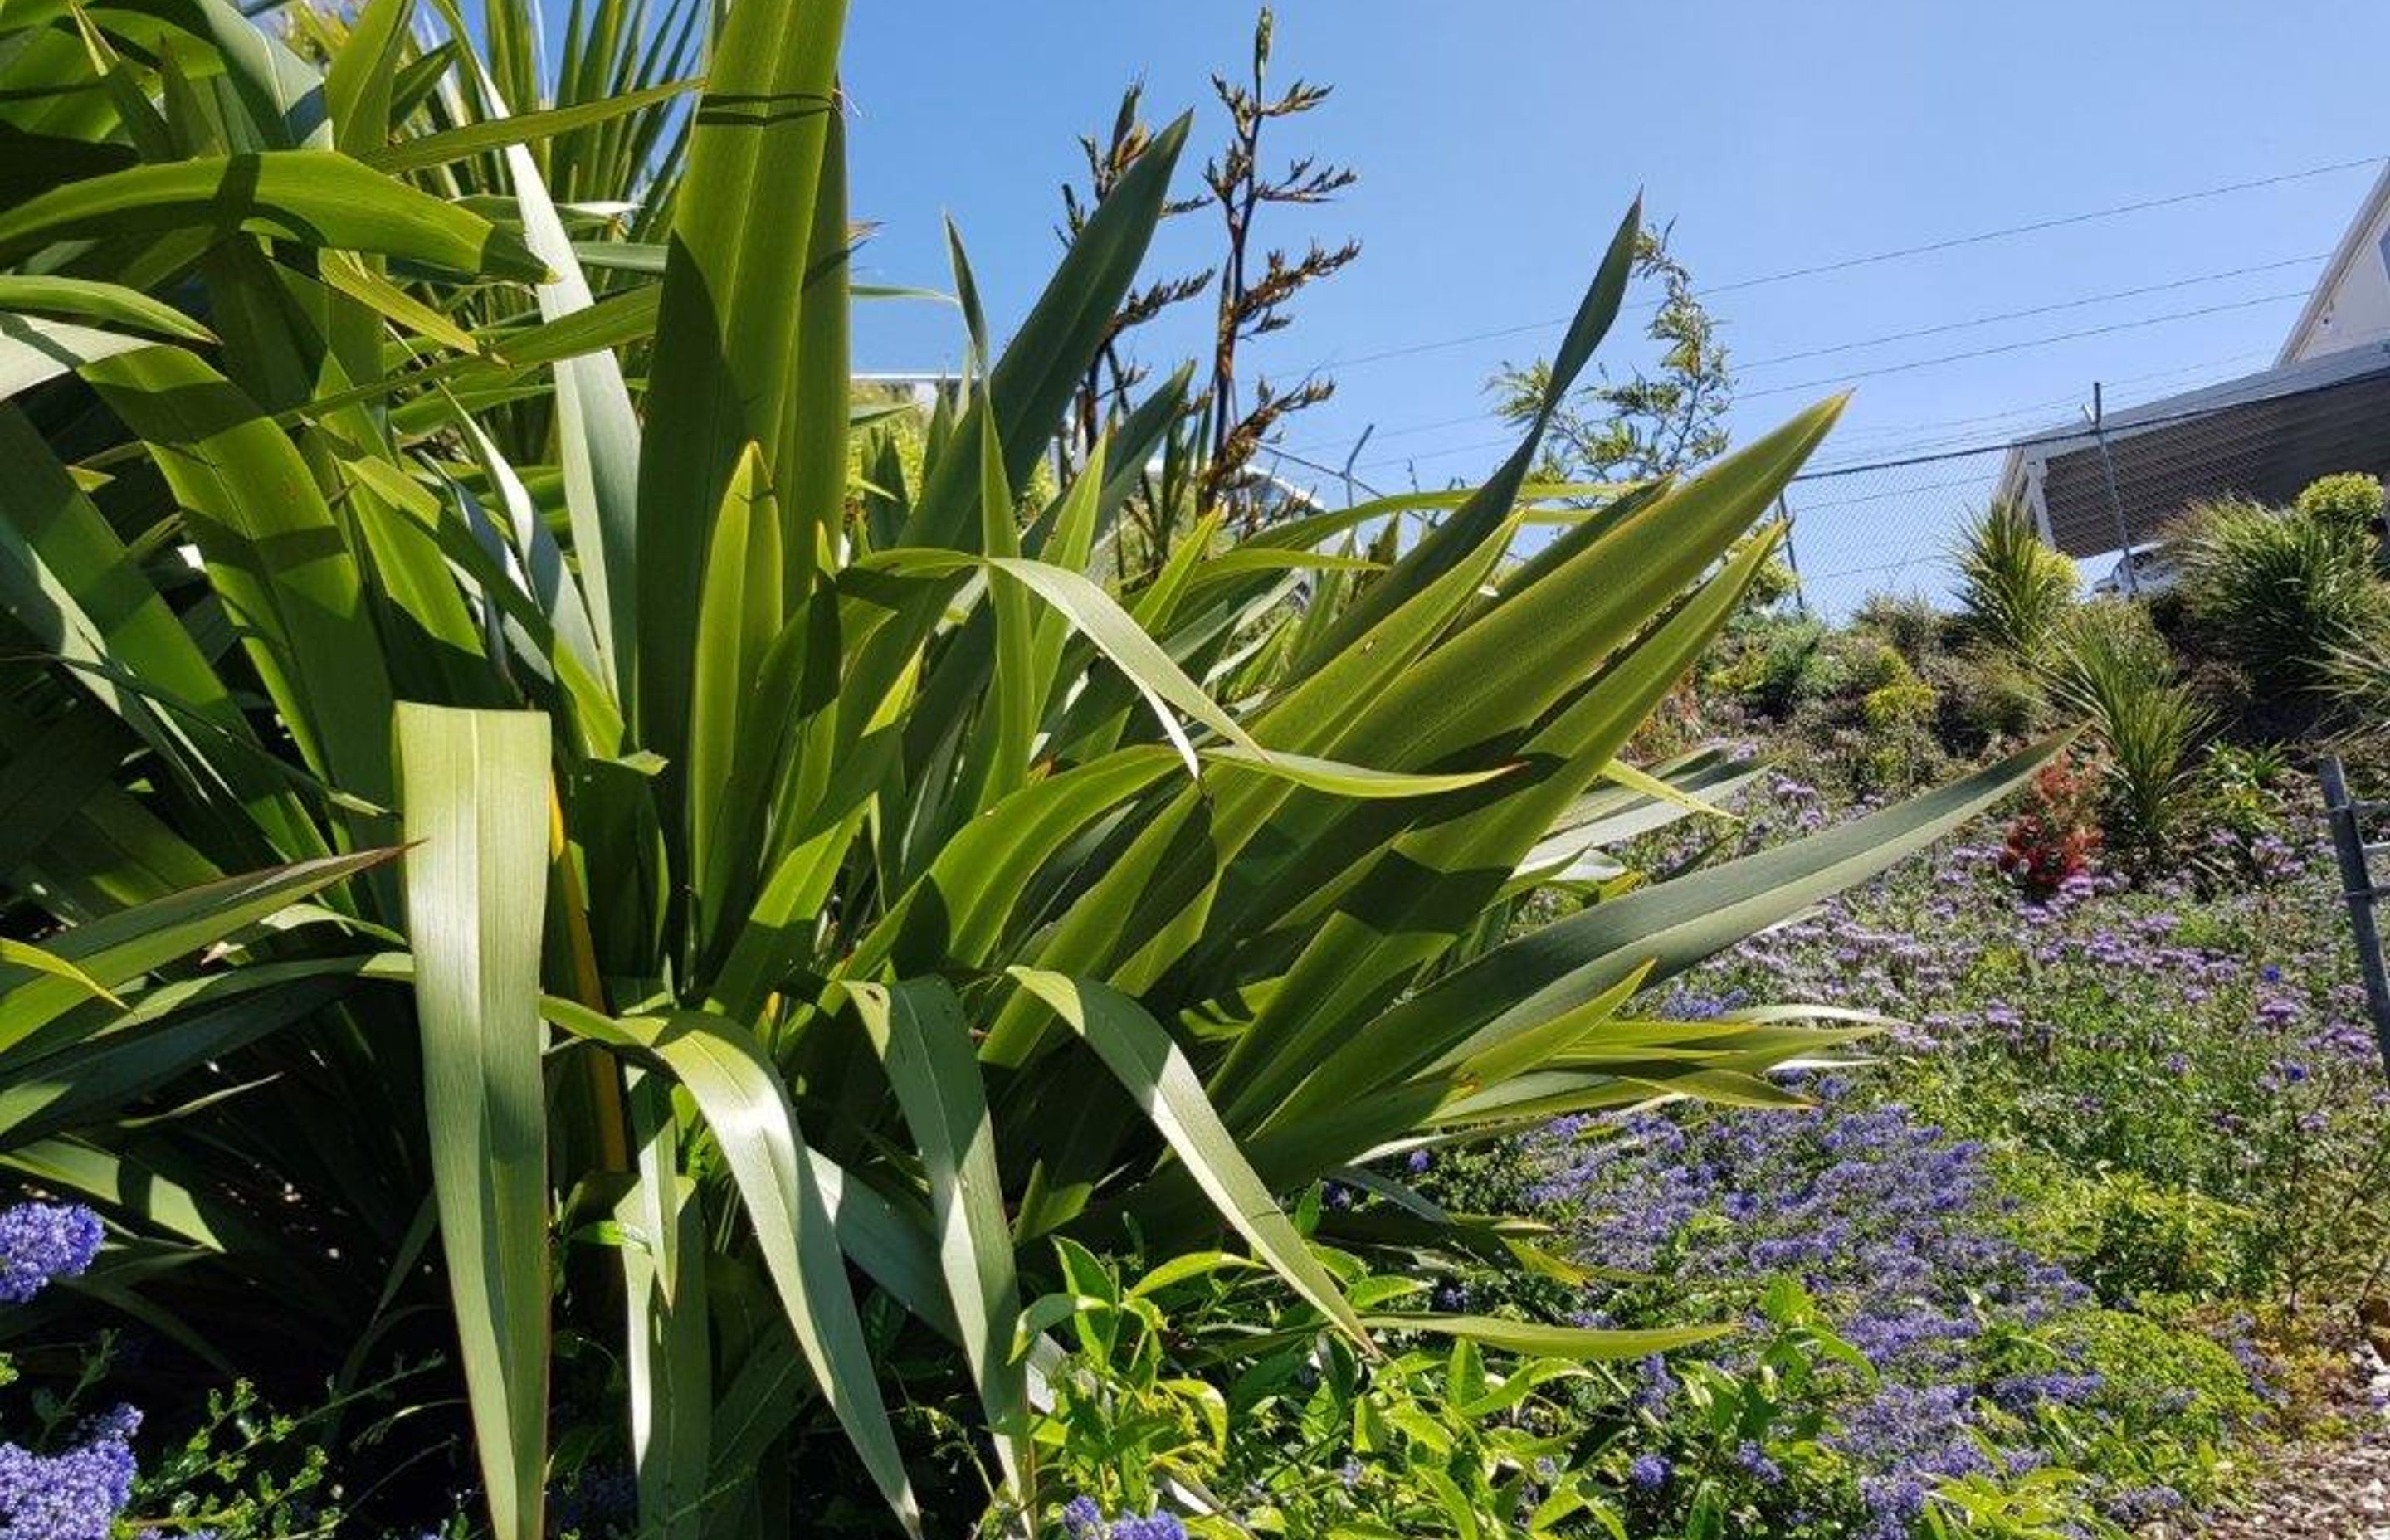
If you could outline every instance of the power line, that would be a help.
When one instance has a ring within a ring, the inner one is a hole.
[[[1751,400],[1831,387],[1840,384],[1946,364],[2003,354],[2058,343],[2294,300],[2306,300],[2311,290],[2300,289],[2162,314],[1934,357],[1741,393],[1738,400]]]
[[[1740,392],[1735,399],[1743,402],[1784,394],[1831,389],[1855,381],[2008,353],[2173,322],[2306,298],[2309,291],[2303,289],[2165,314],[1984,348],[1949,353],[1753,391]],[[1506,438],[1450,446],[1407,456],[1395,456],[1366,463],[1370,468],[1447,456],[1512,444],[1516,440]]]
[[[1812,583],[1822,583],[1836,579],[1902,571],[1917,565],[1925,558],[1912,554],[1897,561],[1810,574],[1805,581]]]
[[[1832,443],[1836,448],[1870,444],[1826,465],[1849,464],[1870,456],[1901,456],[1971,441],[1980,435],[1954,431],[1996,423],[2013,423],[2049,417],[2081,404],[2078,394],[2052,398],[1996,412],[1956,418],[1837,429]],[[2181,379],[2255,359],[2272,357],[2277,350],[2270,346],[2109,380],[2111,387]],[[2144,403],[2120,404],[2118,411]]]
[[[1954,237],[1881,250],[1696,289],[1694,297],[1703,299],[1917,257],[2306,180],[2379,163],[2381,155],[2371,155],[2272,175],[2123,203]],[[1316,363],[1304,373],[1343,368],[1545,329],[1570,322],[1572,315],[1562,314],[1536,321]]]
[[[1732,365],[1737,372],[2005,323],[2204,285],[2323,261],[2329,252],[2248,265],[2225,270],[1868,338]],[[1459,417],[1378,431],[1374,436],[1381,439],[1409,436],[1450,427],[1501,420],[1502,413],[1483,410]],[[1300,446],[1306,451],[1323,451],[1334,447],[1323,442]]]
[[[1921,493],[1958,487],[1980,485],[1982,478],[1977,475],[1891,489],[1885,492],[1861,494],[1821,502],[1792,506],[1795,517]],[[1850,472],[1900,468],[1929,462],[1923,459],[1889,463],[1885,466],[1852,468]],[[1964,454],[1929,457],[1934,460],[1978,457],[1992,452],[1989,448],[1980,448]],[[1805,479],[1795,477],[1795,482]]]
[[[1914,340],[2011,321],[2066,312],[2119,301],[2176,290],[2326,260],[2331,253],[2321,253],[2123,289],[1836,344],[1744,362],[1736,367],[1746,370],[1865,349],[1891,342]]]

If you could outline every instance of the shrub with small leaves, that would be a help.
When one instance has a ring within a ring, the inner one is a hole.
[[[1861,701],[1862,717],[1870,727],[1882,732],[1915,726],[1932,719],[1940,697],[1931,685],[1913,681],[1888,684],[1866,693]]]
[[[2359,472],[2346,472],[2321,477],[2303,489],[2294,501],[2294,512],[2358,536],[2370,535],[2377,530],[2384,512],[2384,492],[2381,481],[2374,475]]]

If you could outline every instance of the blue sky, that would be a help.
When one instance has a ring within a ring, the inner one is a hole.
[[[1559,327],[1335,367],[1336,361],[1565,316],[1621,212],[1639,186],[1700,281],[1715,284],[2389,152],[2383,111],[2390,6],[2203,0],[2113,4],[1589,4],[1543,0],[1436,6],[1404,0],[1289,0],[1279,6],[1277,70],[1334,83],[1335,96],[1278,143],[1356,166],[1363,181],[1334,207],[1289,212],[1267,235],[1287,245],[1359,237],[1362,259],[1304,300],[1294,327],[1266,341],[1260,362],[1286,376],[1325,363],[1340,393],[1289,430],[1288,445],[1338,462],[1367,424],[1378,425],[1359,474],[1382,489],[1475,478],[1500,457],[1481,386],[1495,366],[1549,348]],[[2098,378],[2124,403],[2266,366],[2330,250],[2371,179],[2370,166],[1822,276],[1723,292],[1713,302],[1741,367],[1736,429],[1746,436],[1857,372],[2147,319],[2129,330],[1865,378],[1824,463],[1983,442],[2067,417]],[[855,213],[881,225],[863,261],[873,278],[944,285],[943,216],[961,226],[997,331],[1021,314],[1056,257],[1057,185],[1079,169],[1075,136],[1108,122],[1122,83],[1142,76],[1151,116],[1199,109],[1190,163],[1222,134],[1206,75],[1241,66],[1253,11],[1233,2],[912,0],[855,6],[848,52]],[[1819,572],[1923,549],[1977,489],[1956,475],[1891,474],[1812,488],[1804,564]],[[959,352],[950,311],[879,304],[858,321],[857,365],[877,370],[944,366]],[[1779,363],[1779,356],[2246,268],[2266,270],[1979,327]],[[1212,227],[1197,213],[1165,234],[1153,266],[1210,252]],[[1192,350],[1185,330],[1151,351]]]

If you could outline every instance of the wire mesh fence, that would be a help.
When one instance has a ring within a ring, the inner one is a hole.
[[[1842,620],[1875,593],[1916,595],[1947,603],[1955,584],[1954,547],[1965,518],[1985,505],[1996,488],[2007,446],[1998,445],[1921,463],[1899,462],[1831,468],[1803,477],[1787,489],[1783,507],[1792,520],[1792,560],[1799,575],[1801,599],[1812,612],[1829,620]]]

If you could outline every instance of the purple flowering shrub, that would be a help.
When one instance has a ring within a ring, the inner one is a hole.
[[[208,1392],[188,1435],[138,1460],[134,1443],[146,1424],[143,1410],[103,1392],[118,1382],[135,1383],[148,1355],[112,1330],[84,1340],[35,1341],[44,1373],[19,1380],[16,1363],[0,1353],[0,1540],[117,1540],[131,1534],[172,1535],[178,1540],[278,1540],[284,1536],[344,1534],[340,1508],[327,1501],[330,1458],[322,1445],[302,1438],[314,1420],[267,1414],[246,1382]],[[28,1303],[55,1303],[54,1286],[89,1272],[106,1238],[99,1216],[82,1205],[26,1201],[0,1211],[0,1343],[61,1317],[56,1310],[27,1328]],[[366,1386],[346,1398],[352,1405],[380,1395],[388,1384]]]
[[[1952,843],[1702,967],[1686,987],[1767,999],[1816,999],[1895,1015],[1894,1093],[1932,1120],[1996,1146],[2000,1164],[2034,1197],[2022,1219],[2039,1242],[2114,1303],[2163,1295],[2290,1301],[2358,1288],[2390,1246],[2390,1095],[2367,1019],[2336,882],[2314,808],[2286,803],[2268,828],[2244,819],[2217,826],[2209,860],[2178,877],[2133,887],[2112,874],[2078,873],[2044,899],[2023,898],[2001,870],[1998,846]],[[1806,825],[1833,816],[1813,788],[1781,778],[1750,820],[1760,841],[1785,819]]]
[[[2046,1410],[2090,1405],[2103,1386],[2096,1367],[2066,1352],[2051,1329],[2089,1302],[2088,1290],[2011,1238],[2005,1201],[1981,1146],[1953,1139],[1904,1107],[1870,1102],[1849,1076],[1817,1079],[1813,1111],[1689,1116],[1653,1110],[1608,1126],[1562,1122],[1543,1137],[1549,1171],[1535,1197],[1571,1216],[1582,1253],[1659,1280],[1609,1289],[1593,1307],[1597,1320],[1626,1323],[1753,1313],[1764,1280],[1796,1279],[1859,1362],[1830,1390],[1832,1428],[1822,1442],[1839,1461],[1863,1516],[1857,1533],[1889,1539],[1913,1533],[1937,1486],[1955,1478],[2019,1476],[2049,1461],[2034,1436]],[[1647,1367],[1646,1396],[1664,1407],[1683,1373],[1655,1361]],[[1731,1345],[1717,1360],[1730,1370],[1748,1367]]]
[[[0,1212],[0,1304],[20,1304],[30,1302],[55,1279],[80,1277],[96,1256],[104,1237],[100,1222],[93,1212],[79,1205],[58,1205],[28,1202]]]
[[[1814,1081],[1818,1110],[1784,1115],[1649,1115],[1541,1141],[1549,1166],[1536,1195],[1570,1217],[1587,1256],[1655,1273],[1664,1284],[1614,1289],[1593,1308],[1621,1325],[1748,1310],[1755,1277],[1797,1277],[1874,1373],[1835,1386],[1826,1448],[1857,1487],[1871,1534],[2020,1524],[2138,1523],[2211,1501],[2229,1486],[2234,1447],[2247,1444],[2313,1332],[2341,1319],[2390,1249],[2390,1106],[2314,809],[2281,800],[2219,822],[2208,850],[2180,876],[2138,883],[2086,869],[2040,896],[2019,892],[1993,843],[1951,843],[1680,979],[1664,1014],[1702,1014],[1754,1001],[1816,1000],[1895,1016],[1881,1069]],[[1853,814],[1818,784],[1778,772],[1759,785],[1734,841],[1762,846]],[[1677,828],[1637,853],[1655,866],[1695,855],[1708,832]],[[1652,1370],[1646,1394],[1667,1405],[1703,1371],[1677,1362]],[[1664,1463],[1679,1417],[1657,1418],[1649,1453]],[[1748,1361],[1730,1347],[1709,1367],[1739,1373]]]
[[[135,1469],[130,1441],[140,1423],[140,1413],[127,1405],[84,1423],[78,1442],[54,1455],[36,1455],[11,1442],[0,1446],[0,1540],[108,1540],[131,1497]]]
[[[1064,1505],[1061,1517],[1068,1540],[1188,1540],[1188,1533],[1180,1518],[1166,1512],[1108,1518],[1094,1498],[1082,1495]]]
[[[138,1410],[121,1405],[99,1416],[78,1419],[71,1440],[53,1453],[43,1454],[14,1442],[0,1442],[0,1540],[108,1540],[132,1495],[135,1467],[129,1441],[141,1423]],[[0,1211],[0,1305],[25,1305],[58,1279],[83,1276],[97,1254],[105,1235],[96,1214],[78,1205],[27,1202]],[[44,1420],[54,1425],[71,1420],[67,1409],[52,1405]],[[9,1367],[0,1384],[15,1378]]]

